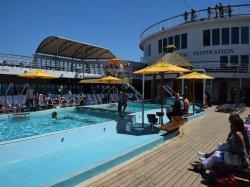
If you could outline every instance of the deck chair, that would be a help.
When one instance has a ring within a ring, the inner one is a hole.
[[[41,94],[39,96],[39,105],[41,109],[45,109],[47,106],[44,100],[44,96],[45,95]]]
[[[15,95],[14,98],[14,102],[17,109],[17,111],[26,111],[27,110],[26,103],[26,99],[27,101],[26,97],[27,99],[26,95]]]
[[[117,103],[119,101],[119,97],[117,93],[114,93],[113,95],[114,97],[114,99]]]
[[[102,100],[102,98],[100,94],[96,94],[97,101],[100,103],[104,102]]]
[[[6,101],[5,106],[5,112],[13,112],[13,106],[14,108],[14,112],[16,109],[16,104],[14,102],[14,96],[5,96],[5,103]]]
[[[134,102],[135,101],[135,97],[133,93],[129,93],[127,94],[128,96],[128,101],[130,102]]]
[[[141,98],[135,93],[134,95],[135,95],[136,100],[135,100],[137,103],[142,102]]]
[[[91,94],[86,94],[86,96],[89,100],[93,100]]]
[[[109,102],[115,102],[115,99],[113,94],[111,93],[109,93]]]
[[[2,109],[0,109],[0,112],[5,112],[5,108],[6,104],[5,96],[0,96],[0,97],[2,104]]]
[[[91,94],[93,101],[93,102],[97,103],[98,101],[96,95],[97,94]]]

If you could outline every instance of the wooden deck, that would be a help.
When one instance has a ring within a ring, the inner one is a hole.
[[[148,186],[162,186],[167,187],[174,186],[176,187],[181,186],[185,187],[190,186],[209,186],[204,181],[203,176],[187,169],[190,168],[190,162],[194,161],[198,161],[197,154],[197,150],[210,151],[216,147],[218,143],[225,141],[225,140],[230,129],[228,120],[229,114],[223,113],[215,112],[215,107],[210,107],[206,109],[206,115],[202,118],[189,122],[182,126],[180,130],[181,131],[180,135],[140,155],[105,172],[78,185],[79,186],[93,186],[108,187],[113,186],[117,187],[124,186],[136,186],[141,187]],[[250,183],[241,180],[237,186],[250,186]],[[250,108],[246,108],[245,112],[240,116],[245,117],[250,113]]]

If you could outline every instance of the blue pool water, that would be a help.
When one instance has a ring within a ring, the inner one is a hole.
[[[36,113],[31,113],[29,117],[23,117],[13,118],[11,114],[7,117],[0,118],[0,142],[13,140],[30,137],[59,131],[62,131],[75,128],[87,126],[100,123],[114,120],[118,118],[117,114],[113,113],[103,113],[99,111],[92,112],[88,111],[79,110],[72,108],[66,108],[64,109],[56,109],[59,117],[68,117],[69,119],[60,120],[56,120],[51,117],[51,113],[56,110],[43,111]]]
[[[117,127],[115,121],[103,124],[95,125],[80,129],[72,132],[57,134],[54,136],[39,138],[7,144],[0,148],[0,186],[10,187],[13,186],[25,187],[38,186],[49,186],[59,184],[65,186],[72,186],[112,167],[160,143],[164,140],[160,133],[154,133],[142,134],[139,136],[117,133]]]
[[[142,104],[140,103],[128,103],[126,108],[126,112],[131,112],[129,113],[137,112],[141,112],[142,110]],[[106,109],[112,111],[117,111],[117,105],[119,104],[115,103],[111,103],[111,104],[94,105],[91,105],[91,108],[97,108]],[[160,105],[156,104],[144,104],[144,111],[146,111],[154,109],[160,108]]]
[[[51,110],[41,112],[31,113],[30,117],[13,118],[12,115],[0,118],[0,142],[15,140],[49,133],[71,129],[87,126],[101,123],[120,119],[119,118],[119,114],[112,112],[105,112],[98,110],[77,109],[71,108],[65,108],[61,109]],[[141,111],[141,104],[135,103],[129,103],[126,112],[136,112]],[[93,105],[93,107],[100,108],[106,108],[112,111],[117,111],[117,105]],[[59,117],[68,117],[71,119],[57,120],[51,118],[51,114],[53,111],[57,111]],[[149,110],[159,108],[159,105],[149,104],[145,104],[145,110]]]

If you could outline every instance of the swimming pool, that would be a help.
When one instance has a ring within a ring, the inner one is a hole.
[[[15,140],[35,136],[41,135],[54,132],[60,131],[87,126],[91,125],[110,121],[115,120],[119,117],[114,113],[107,113],[109,112],[104,113],[99,111],[89,112],[91,111],[78,110],[74,108],[63,108],[59,109],[30,113],[30,116],[22,117],[13,117],[12,115],[8,115],[0,118],[0,142]],[[60,120],[56,120],[51,117],[51,113],[54,111],[57,111],[59,117],[68,117],[69,119]]]
[[[115,120],[119,120],[119,115],[111,111],[117,111],[117,105],[111,105],[105,104],[103,105],[94,105],[90,106],[95,110],[80,109],[76,108],[66,108],[56,109],[38,112],[30,113],[30,116],[14,118],[11,114],[4,116],[0,116],[0,143],[2,142],[37,136],[60,131],[92,125]],[[126,112],[136,112],[141,111],[141,104],[135,103],[129,103]],[[57,111],[59,117],[68,117],[69,119],[60,120],[56,120],[50,117],[53,111]],[[145,105],[145,110],[150,110],[159,107],[158,105],[150,104]],[[105,108],[109,110],[109,112],[104,112],[96,109],[98,108]]]
[[[97,124],[75,129],[68,130],[46,135],[14,142],[10,142],[0,145],[0,186],[18,186],[22,187],[37,186],[49,186],[53,185],[64,186],[73,186],[78,183],[98,174],[122,162],[131,158],[136,155],[145,151],[162,142],[168,138],[161,136],[164,133],[159,131],[152,132],[151,127],[146,128],[147,132],[134,135],[130,134],[122,134],[117,132],[117,128],[118,124],[114,121]],[[129,131],[133,130],[130,127]]]
[[[102,109],[110,111],[117,111],[118,106],[117,105],[119,104],[115,103],[111,103],[109,104],[93,105],[89,106],[85,106],[85,108]],[[127,103],[127,106],[125,111],[129,113],[140,112],[142,111],[142,103]],[[160,105],[158,104],[150,104],[146,103],[148,104],[144,104],[144,111],[146,111],[154,109],[160,108]]]

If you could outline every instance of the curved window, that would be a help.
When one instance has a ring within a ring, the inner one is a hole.
[[[167,48],[166,48],[168,44],[168,40],[169,39],[165,38],[163,40],[163,52],[167,52]]]
[[[177,50],[180,49],[180,35],[175,35],[174,39],[174,43],[175,45]]]
[[[203,46],[210,46],[210,30],[204,30],[203,33]]]
[[[213,29],[212,32],[212,45],[219,45],[220,43],[220,29]]]
[[[181,36],[181,49],[186,49],[187,47],[187,33],[183,34]]]
[[[151,56],[151,44],[149,44],[145,47],[144,52],[144,57],[148,57]]]
[[[162,40],[158,40],[158,53],[162,53]]]
[[[229,43],[229,28],[222,28],[222,45],[228,45]]]
[[[234,44],[239,44],[239,27],[232,27],[231,30],[231,43]]]
[[[241,27],[241,44],[249,44],[249,27]]]

